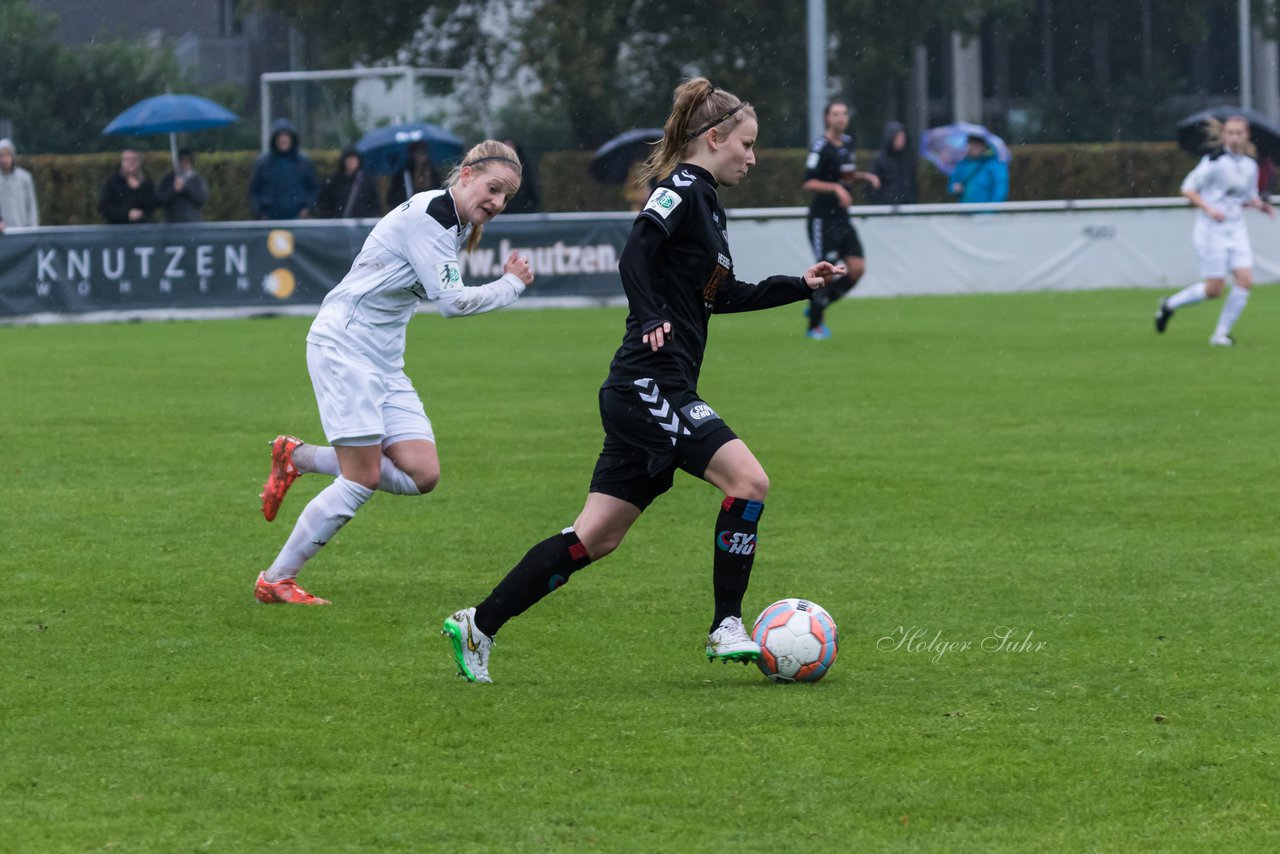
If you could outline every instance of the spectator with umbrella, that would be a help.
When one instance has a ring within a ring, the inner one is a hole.
[[[102,135],[122,135],[141,136],[164,133],[169,135],[171,157],[174,169],[178,168],[179,153],[176,134],[180,132],[188,132],[223,127],[240,120],[237,115],[209,99],[193,95],[167,93],[142,100],[122,112],[103,129]]]
[[[190,223],[203,221],[202,209],[209,197],[209,192],[203,177],[196,173],[194,167],[194,154],[188,149],[181,149],[178,153],[178,168],[162,176],[156,194],[157,205],[164,208],[166,221],[170,223]]]
[[[387,196],[387,208],[393,208],[420,192],[425,192],[442,186],[438,166],[457,162],[463,155],[463,141],[441,126],[423,122],[411,122],[381,127],[367,133],[357,142],[356,149],[363,159],[363,167],[372,175],[391,175]]]
[[[110,224],[137,224],[149,222],[157,204],[154,185],[142,168],[141,154],[132,148],[122,151],[120,165],[105,181],[100,191],[99,210],[105,221]]]
[[[1197,142],[1212,147],[1182,183],[1181,193],[1198,208],[1193,236],[1203,279],[1162,300],[1155,317],[1156,332],[1164,333],[1175,310],[1222,295],[1227,273],[1231,272],[1235,283],[1221,310],[1217,325],[1208,343],[1213,346],[1231,346],[1235,343],[1231,332],[1248,301],[1253,283],[1251,246],[1243,218],[1243,208],[1254,207],[1274,218],[1272,206],[1258,195],[1258,169],[1253,157],[1256,151],[1250,140],[1250,124],[1244,116],[1235,114],[1222,123],[1211,117],[1203,121]]]
[[[417,140],[409,144],[407,151],[407,162],[399,172],[391,177],[387,197],[387,208],[394,208],[418,193],[433,191],[441,186],[441,178],[432,158],[429,146],[425,140]]]
[[[319,193],[316,209],[317,216],[324,218],[365,218],[381,216],[385,210],[380,198],[375,180],[362,167],[362,158],[354,148],[348,147],[342,151],[335,172],[327,178]]]
[[[965,156],[958,162],[949,177],[949,189],[952,195],[957,196],[960,203],[991,203],[1007,201],[1009,186],[1008,167],[1000,158],[996,150],[989,145],[985,134],[972,133],[967,136]]]

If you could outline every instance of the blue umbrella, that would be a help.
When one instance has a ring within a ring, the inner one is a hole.
[[[464,153],[464,144],[461,139],[442,127],[428,123],[416,122],[386,126],[366,133],[356,144],[356,149],[362,158],[362,166],[374,174],[393,174],[406,167],[408,146],[416,142],[426,142],[433,163],[444,164],[460,160]]]
[[[231,111],[208,99],[199,96],[179,94],[166,94],[145,99],[128,108],[109,123],[101,135],[145,135],[166,133],[170,135],[171,154],[176,168],[177,154],[176,133],[222,127],[239,121],[239,117]]]
[[[1002,139],[981,125],[960,122],[928,129],[924,132],[920,141],[920,155],[936,166],[945,174],[950,175],[959,161],[964,158],[969,136],[977,136],[983,138],[996,153],[1001,162],[1008,163],[1011,157],[1008,147]]]
[[[625,182],[634,163],[647,157],[652,148],[652,144],[663,139],[663,130],[659,128],[639,128],[622,133],[606,142],[597,149],[589,165],[590,174],[602,183],[621,184]]]

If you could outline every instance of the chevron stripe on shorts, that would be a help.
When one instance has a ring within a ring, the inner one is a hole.
[[[671,434],[670,440],[673,445],[677,443],[677,437],[691,435],[689,430],[680,421],[678,413],[665,397],[663,397],[657,383],[651,378],[636,379],[633,383],[637,388],[639,397],[648,407],[649,413],[665,431]]]

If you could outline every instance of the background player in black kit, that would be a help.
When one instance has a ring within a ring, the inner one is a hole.
[[[853,289],[865,270],[864,253],[857,233],[849,219],[848,209],[852,202],[852,186],[855,181],[867,181],[873,190],[880,187],[879,178],[873,173],[857,171],[853,139],[845,133],[849,122],[848,105],[837,100],[828,103],[824,114],[825,132],[813,145],[807,157],[803,189],[814,193],[807,219],[808,235],[816,260],[835,263],[842,258],[849,273],[815,292],[806,313],[808,317],[808,337],[819,340],[830,338],[830,332],[824,322],[827,307]]]
[[[605,438],[583,509],[572,526],[535,545],[478,606],[460,610],[443,622],[462,676],[474,682],[489,682],[488,661],[492,638],[505,623],[566,582],[572,573],[613,551],[646,507],[671,486],[677,467],[724,491],[714,528],[713,579],[715,610],[705,651],[709,659],[752,661],[760,656],[740,617],[754,556],[757,528],[769,482],[758,460],[696,390],[711,314],[764,309],[801,300],[846,270],[822,261],[800,277],[774,276],[754,285],[735,279],[718,185],[736,186],[755,162],[756,118],[751,105],[697,77],[678,86],[662,140],[645,165],[645,178],[663,177],[634,223],[619,266],[630,309],[623,338],[599,395]]]

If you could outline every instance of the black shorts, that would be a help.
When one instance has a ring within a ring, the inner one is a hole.
[[[641,379],[628,386],[605,386],[599,393],[601,418],[605,433],[604,443],[591,479],[590,490],[624,500],[643,510],[656,498],[671,488],[677,467],[701,479],[715,452],[738,437],[714,411],[691,390],[673,389],[670,396],[652,379]]]
[[[808,234],[815,260],[836,263],[847,257],[864,258],[864,251],[856,230],[845,214],[841,213],[834,216],[821,217],[810,214],[807,220]]]

